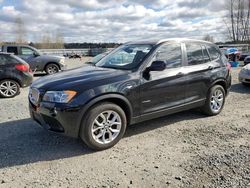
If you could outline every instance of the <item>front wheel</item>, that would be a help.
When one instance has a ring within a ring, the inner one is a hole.
[[[115,104],[111,103],[99,103],[91,108],[86,114],[86,118],[81,125],[80,136],[85,143],[91,148],[95,150],[103,150],[111,147],[115,145],[123,136],[125,132],[127,123],[126,116],[124,112],[120,107]]]
[[[222,110],[224,106],[225,100],[225,92],[224,88],[220,85],[216,85],[211,88],[210,89],[207,95],[207,97],[205,105],[201,108],[204,113],[211,116],[219,114]]]
[[[59,72],[59,68],[58,65],[57,65],[53,63],[49,64],[48,64],[45,69],[45,72],[49,75],[54,74],[58,72]]]

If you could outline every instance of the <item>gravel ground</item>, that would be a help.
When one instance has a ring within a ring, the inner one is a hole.
[[[90,151],[80,140],[65,137],[45,131],[29,118],[27,94],[28,88],[23,89],[20,95],[13,99],[0,99],[0,187],[169,187],[173,188],[178,187],[233,187],[238,188],[250,187],[250,87],[245,87],[238,83],[237,76],[240,68],[232,69],[233,83],[230,94],[227,99],[224,110],[220,115],[213,117],[202,116],[197,110],[188,111],[167,116],[128,127],[125,137],[114,147],[108,150],[97,152]],[[75,67],[84,63],[77,60],[67,61],[68,67]]]

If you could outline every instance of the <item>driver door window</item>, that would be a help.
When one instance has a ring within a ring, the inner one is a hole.
[[[174,68],[181,67],[182,65],[182,57],[181,48],[181,44],[177,43],[173,43],[171,44],[167,44],[162,46],[157,50],[156,54],[155,61],[164,61],[167,69],[170,68]]]
[[[27,56],[31,56],[35,53],[34,52],[32,49],[25,47],[21,47],[21,55]]]

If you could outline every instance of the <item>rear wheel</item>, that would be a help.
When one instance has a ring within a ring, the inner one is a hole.
[[[55,63],[51,63],[47,65],[45,69],[46,73],[50,75],[53,74],[57,73],[58,71],[59,73],[59,69],[58,65],[54,64]]]
[[[6,98],[10,98],[14,97],[19,94],[20,90],[20,86],[16,81],[8,79],[0,81],[0,96]]]
[[[222,110],[224,106],[225,100],[225,92],[224,88],[220,85],[216,85],[211,88],[210,89],[208,93],[205,105],[202,107],[202,111],[207,115],[209,115],[211,116],[219,114]]]
[[[95,150],[101,150],[109,148],[115,145],[123,136],[125,132],[127,123],[126,116],[124,112],[120,107],[115,104],[111,103],[100,103],[98,104],[93,107],[87,112],[85,122],[84,120],[81,126],[80,135],[80,136],[85,143],[91,148]]]

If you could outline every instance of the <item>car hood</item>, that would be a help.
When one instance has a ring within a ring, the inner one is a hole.
[[[104,84],[105,80],[107,82],[112,82],[113,80],[112,78],[123,75],[127,75],[129,71],[127,71],[105,68],[98,67],[86,65],[81,67],[61,72],[51,75],[45,76],[39,79],[34,82],[33,83],[31,87],[37,88],[45,91],[48,90],[63,90],[72,89],[77,90],[83,87],[92,87],[96,86],[101,83]],[[102,82],[99,81],[102,80]]]

